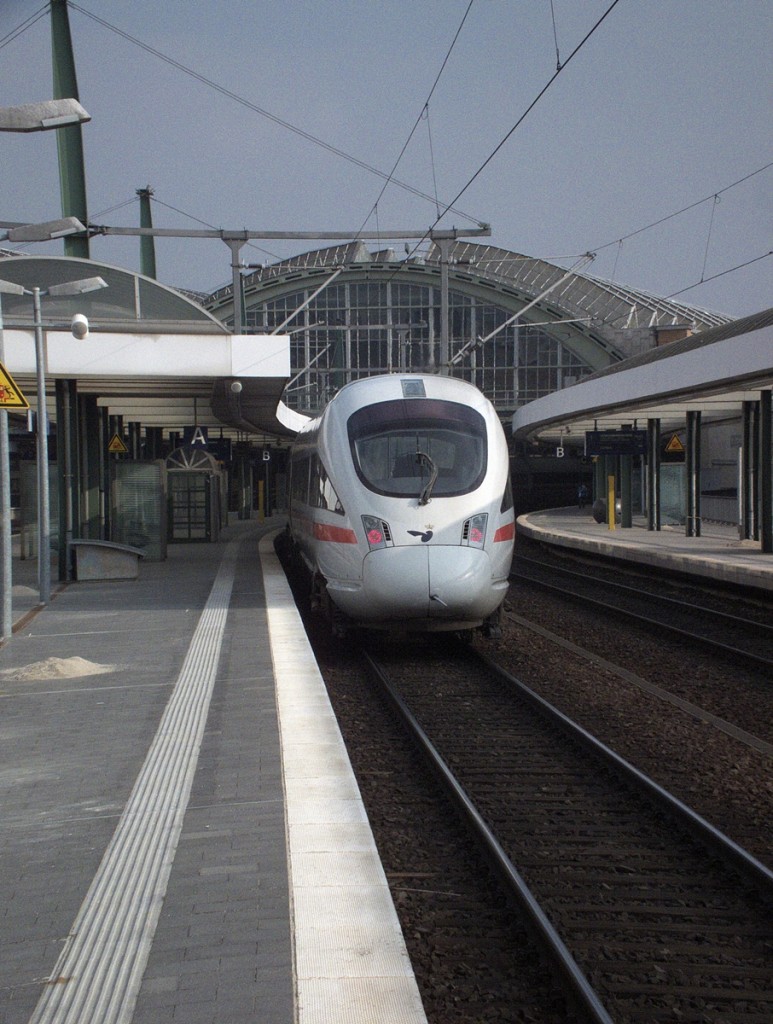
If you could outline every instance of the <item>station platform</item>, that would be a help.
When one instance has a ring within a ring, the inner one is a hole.
[[[364,807],[321,677],[271,542],[285,518],[236,523],[224,530],[218,543],[170,545],[166,562],[141,562],[138,579],[54,584],[51,603],[38,609],[34,562],[14,561],[14,635],[0,649],[0,1021],[4,1024],[158,1024],[255,1024],[427,1024],[421,999]]]
[[[528,513],[517,517],[516,535],[547,544],[578,550],[743,587],[773,591],[773,554],[762,554],[760,542],[740,539],[737,526],[703,521],[701,537],[686,537],[683,526],[663,526],[660,531],[647,531],[645,518],[633,516],[633,526],[623,529],[618,523],[613,531],[606,523],[596,523],[589,508],[568,507]]]

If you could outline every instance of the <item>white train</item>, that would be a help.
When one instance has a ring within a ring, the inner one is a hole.
[[[294,443],[290,462],[289,533],[292,546],[312,577],[312,600],[330,616],[334,633],[342,636],[350,625],[418,631],[483,629],[488,635],[497,635],[500,610],[507,592],[515,529],[507,444],[501,424],[490,402],[474,386],[450,377],[419,374],[396,374],[362,379],[343,387],[320,416],[303,427]]]

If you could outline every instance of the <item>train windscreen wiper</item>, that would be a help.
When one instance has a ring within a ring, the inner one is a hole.
[[[428,504],[430,500],[432,491],[438,476],[438,469],[434,462],[429,455],[421,451],[416,451],[416,457],[417,461],[426,465],[430,472],[430,476],[429,480],[420,493],[419,498],[419,505],[422,506]]]

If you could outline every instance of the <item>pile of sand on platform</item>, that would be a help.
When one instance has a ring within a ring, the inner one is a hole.
[[[65,678],[73,678],[105,673],[114,671],[117,666],[94,663],[80,657],[76,656],[66,659],[54,657],[30,664],[24,667],[0,670],[0,677],[11,680],[24,681],[32,681]]]

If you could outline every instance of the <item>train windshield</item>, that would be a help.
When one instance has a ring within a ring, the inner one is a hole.
[[[424,498],[435,497],[460,495],[475,490],[482,482],[486,473],[487,455],[486,425],[483,417],[476,411],[458,403],[418,398],[383,402],[358,410],[348,420],[348,433],[355,468],[359,478],[371,490],[387,496]]]

